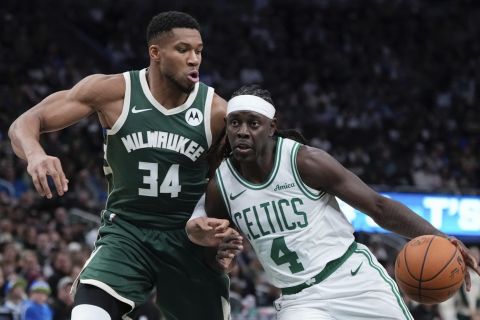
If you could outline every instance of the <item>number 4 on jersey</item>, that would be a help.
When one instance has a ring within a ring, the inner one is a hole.
[[[139,162],[138,168],[141,170],[145,170],[149,171],[149,175],[143,176],[143,183],[149,185],[149,188],[138,188],[139,195],[144,196],[157,197],[158,187],[158,163],[143,162]],[[159,193],[170,193],[172,198],[176,198],[181,190],[181,186],[179,183],[179,164],[172,164],[168,170],[160,186]]]
[[[284,237],[280,237],[273,240],[271,250],[270,256],[273,261],[278,265],[289,263],[289,268],[292,273],[297,273],[304,270],[303,266],[299,260],[298,254],[294,251],[290,251],[286,245]]]
[[[164,179],[161,185],[160,186],[160,193],[170,193],[172,198],[178,197],[178,195],[181,190],[181,186],[179,183],[179,164],[172,164],[166,174]]]

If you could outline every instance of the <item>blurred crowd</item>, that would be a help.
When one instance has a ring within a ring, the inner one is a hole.
[[[7,135],[8,127],[17,116],[52,92],[68,88],[90,73],[113,73],[146,67],[148,63],[145,28],[152,15],[161,11],[174,9],[189,12],[199,20],[205,45],[201,75],[203,81],[213,86],[226,100],[236,88],[248,83],[258,83],[272,93],[281,127],[299,129],[309,140],[311,145],[324,149],[377,190],[418,191],[460,194],[480,194],[480,111],[479,107],[480,47],[480,2],[473,0],[446,1],[408,0],[262,0],[228,1],[217,0],[168,2],[162,1],[35,0],[29,1],[3,0],[0,6],[0,16],[2,28],[0,66],[0,290],[1,313],[6,308],[20,317],[29,305],[25,300],[49,307],[34,312],[53,312],[53,319],[69,319],[70,297],[67,293],[90,253],[96,234],[96,219],[107,197],[105,180],[101,171],[103,130],[94,116],[60,132],[43,135],[42,140],[48,154],[59,157],[69,181],[69,191],[64,197],[47,200],[39,198],[33,190],[24,162],[13,155]],[[279,291],[266,283],[260,265],[250,248],[241,254],[232,276],[232,307],[237,319],[269,319],[273,317],[272,303]],[[373,250],[390,272],[396,251],[363,234],[360,241],[380,248]],[[409,302],[418,319],[442,319],[442,308],[419,306]],[[454,319],[458,309],[454,304],[447,308]],[[475,319],[468,315],[461,319]]]

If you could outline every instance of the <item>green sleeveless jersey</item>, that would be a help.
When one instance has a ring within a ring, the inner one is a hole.
[[[131,222],[145,226],[166,229],[182,228],[190,216],[198,200],[205,191],[208,167],[206,153],[211,144],[210,113],[214,90],[203,83],[197,83],[184,104],[172,109],[166,109],[155,99],[150,91],[146,78],[146,69],[138,71],[131,71],[123,74],[126,82],[126,89],[122,113],[111,129],[106,131],[105,148],[105,162],[104,171],[107,177],[109,190],[106,209]]]

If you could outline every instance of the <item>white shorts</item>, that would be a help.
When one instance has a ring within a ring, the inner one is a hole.
[[[350,320],[361,319],[401,319],[414,320],[400,295],[399,290],[395,282],[387,273],[367,247],[359,243],[357,248],[351,256],[334,272],[328,278],[317,284],[307,288],[298,293],[290,295],[284,295],[275,301],[275,306],[278,320],[299,320],[346,319]]]

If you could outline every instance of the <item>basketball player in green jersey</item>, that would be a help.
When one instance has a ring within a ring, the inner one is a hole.
[[[251,243],[271,283],[282,290],[282,296],[275,303],[279,320],[358,319],[413,319],[401,297],[397,286],[367,247],[354,241],[353,228],[339,208],[335,196],[372,217],[383,228],[410,238],[425,234],[445,235],[405,206],[400,203],[379,195],[325,152],[282,137],[277,133],[274,107],[268,91],[253,87],[240,88],[228,103],[226,123],[226,131],[231,151],[216,171],[215,179],[210,180],[207,190],[205,205],[206,213],[210,217],[230,219]],[[202,232],[196,222],[210,218],[193,218],[186,225],[191,240],[203,245],[208,245],[216,240],[214,231]],[[219,248],[218,259],[231,259],[232,250],[239,250],[241,244],[236,236],[225,237]],[[477,262],[462,243],[455,239],[461,250],[467,265],[480,272]],[[470,284],[470,279],[467,275],[467,288]]]
[[[219,265],[204,264],[204,248],[191,243],[186,236],[184,226],[206,186],[208,169],[207,154],[213,143],[220,138],[224,129],[226,102],[209,87],[199,81],[199,69],[202,58],[203,45],[197,21],[186,13],[166,12],[153,17],[147,29],[147,36],[150,65],[146,69],[111,75],[96,74],[86,77],[69,90],[54,93],[23,114],[12,125],[9,132],[15,154],[28,161],[27,169],[39,194],[52,199],[52,192],[47,181],[47,175],[53,179],[57,193],[61,196],[68,191],[68,182],[59,159],[46,154],[39,142],[39,134],[59,130],[95,113],[106,130],[104,171],[108,179],[109,195],[95,248],[76,282],[75,304],[72,314],[72,320],[92,319],[97,320],[119,319],[145,301],[156,285],[159,305],[167,319],[188,319],[223,320],[229,318],[228,292],[228,278]]]

